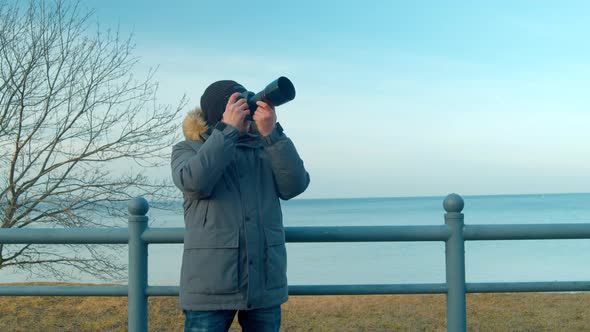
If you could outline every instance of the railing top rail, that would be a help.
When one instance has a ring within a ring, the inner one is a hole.
[[[447,225],[420,225],[416,226],[327,226],[285,227],[286,235],[286,241],[292,243],[333,242],[397,242],[420,241],[446,241],[450,235],[450,230]],[[128,244],[128,228],[79,228],[75,229],[35,228],[26,229],[0,229],[0,243],[7,244]],[[463,233],[465,241],[490,240],[532,240],[555,239],[590,239],[590,223],[569,223],[567,224],[512,224],[490,225],[464,225]],[[185,228],[147,228],[142,234],[142,240],[148,243],[183,244]]]
[[[128,228],[59,228],[25,228],[11,229],[5,228],[0,230],[0,243],[7,244],[128,244]]]
[[[447,225],[424,225],[422,226],[350,226],[340,227],[328,226],[298,227],[286,227],[286,241],[289,242],[383,242],[404,241],[444,241],[449,238],[451,232]]]
[[[567,224],[506,224],[484,225],[465,225],[463,229],[464,240],[534,240],[557,239],[590,239],[590,223],[569,223]]]

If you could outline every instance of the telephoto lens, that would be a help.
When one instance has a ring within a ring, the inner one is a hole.
[[[253,116],[256,109],[258,107],[256,103],[262,101],[269,104],[274,107],[284,104],[294,99],[296,94],[294,86],[288,78],[282,76],[269,84],[261,91],[255,94],[249,91],[246,91],[241,94],[240,98],[245,98],[251,111],[250,118]]]

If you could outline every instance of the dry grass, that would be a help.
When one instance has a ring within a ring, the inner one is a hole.
[[[283,306],[283,318],[282,331],[289,332],[316,331],[446,331],[445,318],[445,295],[379,295],[375,296],[335,296],[291,297],[288,303]],[[471,294],[467,296],[468,331],[590,331],[590,293],[520,293],[516,294]],[[0,297],[0,331],[127,331],[127,302],[125,297]],[[149,321],[150,331],[182,331],[184,319],[178,307],[178,299],[174,297],[154,297],[149,299]],[[240,331],[235,324],[231,331]]]

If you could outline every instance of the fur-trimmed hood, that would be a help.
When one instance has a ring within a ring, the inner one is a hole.
[[[188,113],[183,121],[182,127],[184,136],[186,140],[193,141],[204,142],[204,139],[207,139],[208,135],[201,135],[209,132],[209,126],[206,121],[204,112],[198,107]],[[245,136],[240,136],[240,143],[252,146],[256,146],[256,144],[252,144],[253,141],[259,143],[259,137],[256,125],[253,121],[251,124],[251,132]],[[249,145],[247,141],[251,141]]]
[[[189,112],[183,121],[182,129],[185,139],[192,141],[198,141],[203,142],[201,135],[202,134],[208,131],[209,128],[205,120],[204,113],[201,109],[197,107],[193,110]]]

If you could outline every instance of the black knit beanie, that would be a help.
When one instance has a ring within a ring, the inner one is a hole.
[[[201,97],[200,104],[203,111],[208,125],[213,126],[221,120],[230,96],[236,92],[243,92],[247,90],[243,86],[236,82],[231,80],[222,80],[213,83],[207,87]]]

